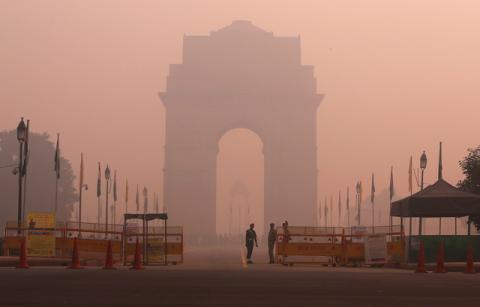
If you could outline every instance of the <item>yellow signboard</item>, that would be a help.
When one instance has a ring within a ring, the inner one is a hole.
[[[158,263],[163,263],[165,260],[165,246],[164,242],[163,237],[159,237],[155,238],[149,238],[148,241],[147,246],[148,258],[149,262]]]
[[[293,255],[298,256],[342,256],[342,249],[341,244],[337,244],[325,243],[327,244],[317,243],[312,244],[308,243],[293,243],[283,244],[279,243],[278,246],[278,254],[282,255],[293,256]]]
[[[51,229],[55,228],[55,217],[53,213],[46,213],[30,212],[27,216],[27,221],[29,230],[30,229],[43,229],[48,228],[46,229]]]
[[[50,257],[55,256],[55,242],[56,240],[54,231],[55,225],[55,218],[54,214],[50,213],[32,213],[27,214],[28,231],[27,238],[27,251],[28,255],[33,256],[37,256]]]

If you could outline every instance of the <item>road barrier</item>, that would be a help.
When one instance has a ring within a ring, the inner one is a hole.
[[[354,227],[349,228],[335,227],[315,227],[289,226],[287,227],[277,227],[276,253],[277,257],[276,261],[285,265],[302,264],[346,265],[353,264],[364,263],[372,265],[381,265],[389,263],[401,263],[405,257],[405,241],[400,226]]]
[[[144,236],[140,228],[130,228],[130,230],[126,231],[125,236],[124,262],[125,266],[129,262],[133,261],[136,247],[136,241],[138,240],[141,245],[145,247],[143,254],[144,263],[149,265],[164,264],[180,264],[184,262],[183,252],[184,248],[183,233],[183,227],[179,226],[167,226],[165,235],[165,227],[161,226],[148,227],[147,235]],[[145,238],[145,245],[142,243]]]
[[[137,236],[142,244],[144,237],[141,224],[129,223],[124,230],[124,225],[109,225],[107,230],[104,224],[88,223],[79,224],[75,222],[56,223],[56,227],[48,230],[49,235],[44,238],[37,234],[44,229],[30,228],[23,225],[19,229],[16,222],[7,222],[4,232],[3,249],[3,254],[7,256],[16,256],[20,254],[22,239],[27,241],[27,256],[32,257],[61,258],[70,258],[73,252],[74,238],[77,238],[78,251],[82,262],[90,262],[103,266],[105,259],[105,253],[108,247],[108,242],[111,241],[112,258],[114,262],[127,262],[134,258],[135,240]],[[183,263],[183,228],[179,226],[167,226],[167,236],[163,226],[154,226],[148,228],[146,239],[147,259],[149,264],[169,263],[178,264]],[[30,240],[29,232],[35,231],[35,241]]]

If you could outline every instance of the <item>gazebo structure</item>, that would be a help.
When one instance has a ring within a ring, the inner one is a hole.
[[[442,175],[442,161],[441,144],[440,149],[438,175],[438,180],[433,184],[410,196],[392,203],[390,209],[390,215],[394,217],[407,218],[417,217],[418,218],[439,218],[439,231],[438,235],[430,235],[426,236],[421,234],[421,227],[419,224],[419,235],[414,237],[412,233],[409,234],[408,243],[409,259],[415,258],[420,239],[424,242],[427,260],[434,260],[439,241],[445,242],[446,256],[446,260],[453,261],[464,260],[467,245],[472,244],[474,248],[475,258],[480,259],[480,236],[470,236],[471,232],[471,221],[469,217],[467,224],[468,230],[468,236],[457,235],[457,218],[462,217],[480,216],[480,195],[462,191],[445,181]],[[441,230],[441,222],[442,218],[455,218],[455,235],[442,235]]]
[[[420,217],[424,218],[429,217],[439,217],[437,218],[450,217],[456,218],[460,217],[480,215],[480,195],[462,191],[453,186],[441,178],[438,181],[422,190],[406,198],[393,202],[391,206],[391,216],[400,217]],[[468,223],[468,234],[470,234],[470,223]]]

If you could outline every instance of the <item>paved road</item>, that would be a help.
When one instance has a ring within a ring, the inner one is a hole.
[[[480,306],[480,275],[467,275],[460,273],[436,274],[414,274],[408,271],[389,269],[311,267],[296,266],[286,267],[259,263],[261,258],[257,257],[258,263],[245,268],[241,263],[240,251],[229,254],[215,253],[208,257],[191,254],[189,263],[177,266],[147,268],[143,271],[131,271],[124,269],[113,271],[104,271],[97,268],[91,268],[75,271],[59,268],[38,267],[28,270],[17,270],[9,268],[0,268],[0,306],[219,306],[457,306]]]

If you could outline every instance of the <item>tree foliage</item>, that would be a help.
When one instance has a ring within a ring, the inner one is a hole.
[[[468,154],[463,160],[459,161],[459,164],[465,177],[464,179],[459,181],[457,185],[460,189],[466,191],[478,194],[480,194],[480,146],[468,149]],[[475,225],[475,226],[480,231],[480,216],[471,216],[470,219]]]
[[[53,212],[55,200],[55,182],[54,159],[55,145],[49,139],[49,135],[30,132],[29,139],[29,151],[30,151],[26,181],[25,186],[26,191],[25,212]],[[11,174],[15,166],[0,168],[0,227],[4,225],[6,221],[13,221],[17,220],[18,197],[18,175]],[[77,196],[74,184],[75,177],[70,162],[61,156],[61,166],[59,183],[58,188],[58,211],[57,220],[64,221],[70,218],[73,212],[73,205],[77,200]],[[19,144],[16,137],[16,130],[0,132],[0,166],[5,166],[19,163]]]

